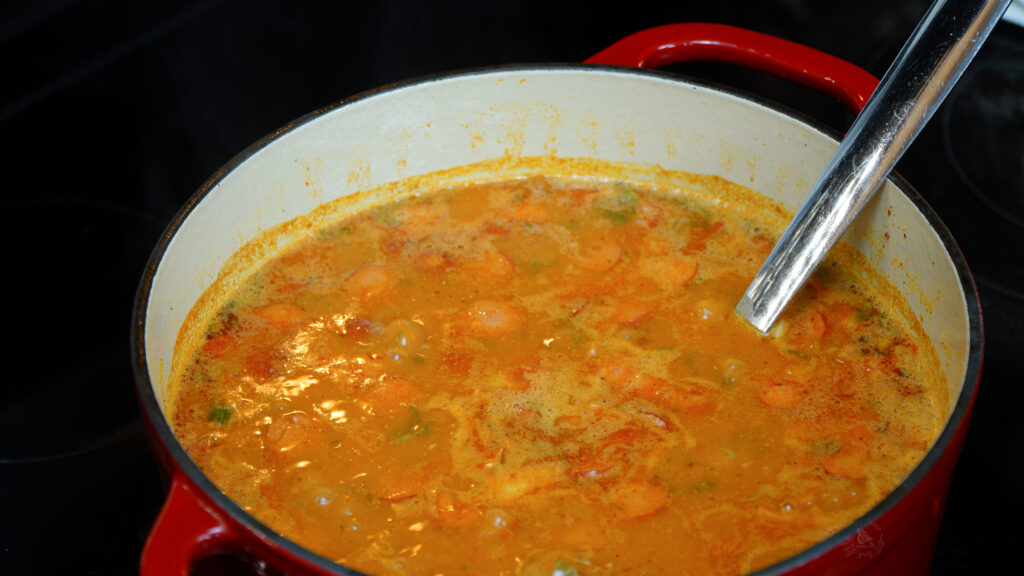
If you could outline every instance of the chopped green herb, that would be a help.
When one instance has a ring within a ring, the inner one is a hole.
[[[633,215],[622,212],[606,210],[600,210],[599,214],[610,221],[616,226],[621,226],[628,223]]]
[[[715,488],[717,484],[713,481],[707,480],[702,480],[694,483],[691,489],[694,492],[701,492],[706,490]]]
[[[709,228],[715,220],[714,215],[697,201],[687,197],[678,197],[677,202],[689,213],[674,225],[675,230],[696,228],[705,230]]]
[[[232,415],[232,409],[230,406],[222,404],[216,404],[211,409],[208,415],[208,421],[217,423],[224,426],[230,419]]]
[[[204,365],[196,365],[188,371],[188,377],[191,381],[202,383],[209,382],[211,378]]]
[[[588,335],[582,331],[576,330],[572,333],[572,337],[570,343],[570,350],[575,351],[585,342],[588,340]]]
[[[834,275],[828,267],[824,266],[819,266],[819,268],[815,271],[814,275],[818,280],[827,285],[833,282],[834,278]]]
[[[402,220],[401,215],[393,205],[385,205],[373,211],[373,216],[379,221],[391,227],[396,228],[400,226]]]
[[[611,221],[614,225],[619,226],[628,223],[636,213],[638,201],[638,196],[635,191],[625,188],[616,195],[616,196],[602,199],[595,202],[592,208],[596,214]]]
[[[399,430],[393,440],[393,444],[402,444],[417,436],[425,436],[428,432],[428,427],[421,425],[422,419],[421,414],[415,406],[409,406],[410,412],[408,421],[406,426]]]
[[[351,233],[352,229],[351,226],[338,226],[337,225],[323,228],[319,230],[319,236],[325,238],[329,238],[347,235]]]
[[[528,261],[526,267],[529,272],[534,274],[538,274],[544,271],[544,269],[551,263],[537,259],[533,259]]]
[[[838,452],[842,449],[842,445],[839,441],[831,440],[820,444],[816,447],[816,451],[823,454],[830,455],[834,454]]]
[[[552,576],[578,576],[579,574],[578,569],[572,564],[561,559],[556,559],[554,569]]]
[[[865,347],[860,350],[863,355],[871,355],[871,354],[883,356],[888,356],[892,353],[890,349],[886,349],[880,348],[876,346],[872,346],[868,347]]]

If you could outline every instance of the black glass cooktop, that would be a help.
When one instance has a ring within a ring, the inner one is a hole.
[[[133,294],[151,248],[173,214],[210,174],[251,142],[292,119],[335,100],[391,82],[466,68],[510,63],[577,62],[631,32],[665,23],[703,21],[736,25],[798,41],[849,60],[880,76],[927,6],[927,2],[781,0],[671,3],[671,8],[599,8],[591,2],[448,2],[355,2],[49,0],[0,3],[0,136],[3,143],[0,234],[2,243],[4,356],[9,367],[0,385],[0,574],[135,574],[143,541],[162,503],[165,488],[144,436],[130,369],[128,335]],[[926,197],[956,236],[979,282],[987,338],[983,380],[969,437],[955,476],[933,570],[934,575],[996,572],[1005,561],[1014,566],[1024,495],[1016,486],[1024,471],[1024,419],[1018,414],[1024,398],[1015,359],[1024,358],[1024,165],[1024,28],[1002,22],[974,64],[901,163],[899,171]],[[786,82],[718,65],[692,64],[673,70],[762,94],[842,131],[851,116],[831,99]],[[237,572],[237,564],[217,561],[205,566],[205,572]],[[1011,519],[1003,528],[991,523],[992,514]]]

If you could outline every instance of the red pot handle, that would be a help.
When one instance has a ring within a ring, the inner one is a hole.
[[[209,504],[180,471],[176,471],[173,476],[169,493],[162,509],[147,539],[140,562],[140,576],[188,576],[192,567],[202,558],[216,554],[236,552],[241,548],[237,534]]]
[[[833,96],[854,112],[859,112],[879,82],[873,75],[854,64],[805,46],[769,35],[724,25],[699,23],[665,25],[644,30],[628,36],[606,48],[585,61],[590,63],[648,68],[657,68],[677,62],[701,60],[723,61],[767,72],[811,87]]]

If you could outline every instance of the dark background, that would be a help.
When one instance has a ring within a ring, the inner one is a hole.
[[[492,65],[580,61],[629,33],[660,24],[702,21],[732,24],[796,41],[844,58],[880,77],[928,5],[918,0],[760,0],[601,4],[594,2],[376,2],[0,0],[0,267],[3,271],[0,323],[6,369],[0,383],[0,574],[132,574],[145,538],[162,502],[164,486],[143,434],[129,362],[129,322],[134,291],[151,250],[168,220],[207,177],[251,142],[304,113],[368,89],[421,76]],[[977,276],[987,327],[985,370],[970,435],[954,479],[932,574],[1000,573],[1017,562],[1024,494],[1018,487],[1024,454],[1021,378],[1016,361],[1024,357],[1024,257],[1024,28],[1002,22],[964,79],[901,163],[898,171],[920,190],[955,234]],[[671,72],[727,84],[781,103],[841,132],[853,118],[838,103],[804,88],[760,74],[715,64],[673,66]],[[207,565],[233,571],[236,565]]]

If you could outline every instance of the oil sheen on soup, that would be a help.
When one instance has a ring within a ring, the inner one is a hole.
[[[903,311],[854,266],[832,259],[821,268],[768,337],[761,335],[731,311],[772,246],[776,235],[744,211],[684,191],[611,181],[533,177],[465,185],[406,198],[329,224],[265,264],[215,314],[174,390],[172,426],[193,459],[224,492],[264,523],[315,553],[366,573],[434,575],[734,574],[756,570],[810,547],[865,513],[908,474],[938,434],[946,413],[946,394],[935,373],[935,351],[905,322]],[[733,185],[707,178],[709,189]]]

